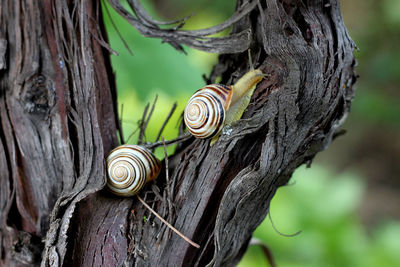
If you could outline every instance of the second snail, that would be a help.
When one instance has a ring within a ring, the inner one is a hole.
[[[158,175],[161,169],[161,163],[152,153],[142,146],[134,145],[121,145],[112,150],[106,159],[107,167],[107,188],[113,193],[120,196],[131,196],[136,194],[143,188],[145,184],[155,179]]]
[[[189,100],[184,111],[184,121],[187,128],[190,133],[197,138],[210,138],[214,137],[213,142],[215,142],[224,125],[229,125],[240,118],[248,105],[252,94],[256,86],[265,76],[259,68],[248,72],[237,81],[234,85],[230,86],[215,84],[208,85],[197,91]]]

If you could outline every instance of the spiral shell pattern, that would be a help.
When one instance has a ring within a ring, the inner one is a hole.
[[[199,90],[189,99],[184,112],[184,118],[185,124],[189,132],[197,138],[210,138],[216,135],[222,128],[224,124],[226,111],[229,107],[232,96],[232,87],[219,84],[210,84]]]
[[[161,169],[161,163],[149,150],[137,145],[122,145],[111,151],[107,158],[107,188],[113,193],[120,196],[131,196],[136,194],[146,183],[155,179],[158,175]]]

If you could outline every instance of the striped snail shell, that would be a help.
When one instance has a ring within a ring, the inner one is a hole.
[[[257,85],[265,76],[260,69],[252,69],[242,76],[234,85],[230,86],[219,84],[214,84],[208,85],[196,92],[189,100],[185,108],[184,115],[184,121],[187,128],[190,133],[197,138],[209,138],[214,137],[209,145],[212,145],[218,138],[218,134],[222,129],[225,124],[230,125],[235,121],[239,120],[249,103],[251,96]]]
[[[161,169],[161,163],[149,150],[137,145],[121,145],[110,152],[106,160],[107,164],[107,188],[113,193],[120,196],[132,196],[139,192],[147,182],[154,180],[158,175]]]
[[[226,115],[226,111],[229,107],[232,96],[232,87],[219,84],[211,84],[197,91],[189,100],[185,108],[184,115],[184,121],[189,132],[197,138],[210,138],[216,135],[222,128],[224,124]]]

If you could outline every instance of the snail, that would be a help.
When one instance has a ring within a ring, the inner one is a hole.
[[[120,196],[131,196],[135,195],[141,203],[166,225],[191,245],[197,248],[201,247],[197,244],[184,235],[170,224],[155,211],[138,195],[136,195],[143,187],[146,183],[156,179],[160,172],[161,168],[161,163],[150,151],[143,147],[138,145],[121,145],[112,150],[109,154],[106,160],[107,166],[107,188],[113,193]]]
[[[111,151],[106,160],[107,166],[107,188],[113,193],[120,196],[131,196],[137,194],[144,186],[148,182],[156,179],[161,169],[161,162],[149,151],[147,149],[137,145],[121,145]]]
[[[187,128],[190,133],[197,138],[205,139],[214,137],[211,143],[212,144],[216,141],[223,126],[232,124],[234,121],[239,120],[250,101],[251,96],[256,86],[265,76],[260,69],[252,69],[239,79],[233,86],[229,86],[218,84],[214,84],[208,85],[197,91],[189,100],[184,111],[184,121]]]

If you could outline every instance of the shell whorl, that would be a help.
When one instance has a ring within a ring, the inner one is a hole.
[[[216,135],[223,127],[226,115],[226,111],[229,107],[232,96],[232,87],[218,84],[211,84],[197,91],[189,100],[185,108],[184,117],[185,124],[189,132],[197,138],[210,138]]]
[[[149,150],[137,145],[121,145],[110,152],[107,158],[107,186],[110,191],[119,196],[131,196],[136,194],[148,182],[155,179],[158,175],[161,169],[161,163]]]

